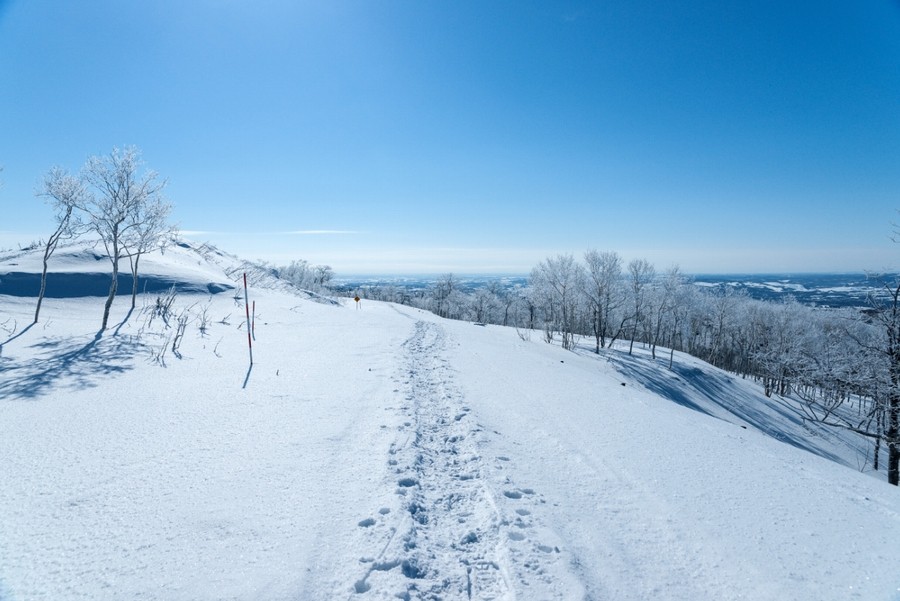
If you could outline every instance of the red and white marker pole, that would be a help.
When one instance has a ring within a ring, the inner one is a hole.
[[[245,304],[247,323],[248,346],[251,366],[253,365],[252,346],[251,321],[250,320],[250,309],[247,285],[247,277],[245,271],[243,275],[245,296]]]

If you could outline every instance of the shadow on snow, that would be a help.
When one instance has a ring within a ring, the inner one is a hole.
[[[58,338],[45,340],[31,345],[35,352],[34,357],[18,361],[8,358],[4,364],[0,364],[0,398],[5,400],[22,399],[34,399],[52,392],[57,388],[83,389],[96,386],[98,378],[120,374],[132,369],[131,362],[136,353],[143,345],[132,336],[105,336],[99,332],[85,344],[83,338]]]
[[[613,351],[608,354],[608,359],[618,372],[663,398],[695,411],[733,423],[729,417],[735,417],[746,424],[775,439],[827,459],[846,465],[846,461],[828,450],[827,445],[816,445],[814,439],[822,437],[822,432],[810,426],[796,413],[782,405],[758,395],[750,394],[738,384],[734,377],[716,370],[707,370],[677,362],[670,372],[667,361]]]

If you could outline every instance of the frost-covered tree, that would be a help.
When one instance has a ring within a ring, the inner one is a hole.
[[[38,197],[43,197],[53,210],[56,229],[48,238],[44,246],[42,271],[39,291],[34,318],[34,323],[38,322],[43,299],[45,294],[49,259],[56,249],[60,241],[75,234],[77,228],[73,215],[75,208],[84,201],[86,191],[83,182],[77,177],[71,175],[60,167],[52,167],[44,177],[36,193]]]
[[[451,272],[440,276],[431,289],[430,303],[430,310],[439,316],[452,319],[457,318],[461,315],[466,300],[459,289],[459,282]]]
[[[583,268],[575,262],[574,257],[568,253],[546,259],[533,269],[531,276],[532,284],[542,301],[545,314],[545,327],[549,328],[547,339],[552,339],[552,331],[558,331],[562,339],[561,344],[564,349],[574,349],[575,336],[578,332],[578,310],[580,302],[580,291],[583,287]]]
[[[486,288],[490,294],[492,300],[491,305],[496,314],[491,323],[498,323],[504,326],[510,325],[514,305],[516,301],[514,291],[508,290],[502,285],[500,281],[492,280],[487,284]]]
[[[79,207],[86,216],[86,223],[100,238],[112,266],[112,273],[109,294],[104,307],[101,330],[106,330],[111,307],[117,291],[120,261],[129,255],[128,247],[139,237],[141,228],[149,228],[150,224],[143,221],[151,212],[150,208],[163,206],[162,193],[167,181],[160,180],[157,173],[152,171],[140,172],[142,165],[139,152],[135,147],[115,148],[109,155],[90,157],[83,170],[83,178],[91,190]]]
[[[635,259],[628,264],[629,280],[629,288],[632,312],[631,319],[631,335],[628,354],[632,354],[634,343],[640,329],[646,327],[647,317],[647,298],[648,290],[655,277],[655,268],[646,259]]]
[[[684,349],[685,327],[688,322],[688,315],[696,303],[696,299],[699,293],[696,288],[680,275],[677,268],[673,268],[669,273],[664,282],[670,302],[666,317],[666,329],[668,333],[668,345],[670,349],[669,360],[669,369],[673,369],[674,353],[676,349]]]
[[[314,279],[313,272],[313,267],[305,260],[294,260],[287,266],[273,268],[274,273],[278,278],[286,280],[295,286],[304,289],[308,289],[312,288]]]
[[[316,292],[321,292],[328,289],[334,276],[332,268],[327,265],[314,265],[303,259],[293,260],[288,266],[272,266],[264,262],[257,265],[267,270],[277,278],[284,280],[301,289]],[[374,300],[387,300],[379,296],[383,293],[376,289],[368,288],[365,296]],[[354,291],[355,294],[363,291]]]
[[[900,279],[884,279],[883,284],[886,295],[870,297],[873,319],[880,327],[884,334],[880,351],[887,363],[888,371],[887,394],[882,408],[883,414],[883,437],[888,449],[888,461],[887,470],[888,482],[893,485],[900,485]]]
[[[650,346],[652,358],[656,359],[656,351],[659,344],[661,344],[668,331],[667,325],[671,318],[674,303],[678,301],[678,290],[682,283],[683,278],[678,267],[674,266],[665,273],[664,279],[649,289],[646,315],[647,325],[647,342]]]
[[[314,283],[317,289],[322,289],[327,288],[334,276],[334,273],[331,267],[327,265],[317,265],[313,267]]]
[[[589,314],[590,329],[595,339],[595,352],[599,354],[600,348],[612,343],[621,334],[625,322],[624,318],[617,319],[620,308],[624,305],[626,298],[622,280],[622,259],[616,252],[599,252],[593,249],[586,251],[584,256],[585,266],[585,275],[582,286]]]
[[[139,262],[142,255],[153,250],[162,250],[173,240],[177,232],[175,226],[167,223],[172,206],[160,196],[149,198],[146,203],[136,203],[128,220],[134,225],[123,239],[122,245],[129,260],[132,276],[132,285],[131,308],[135,308],[138,289]]]
[[[497,323],[500,321],[498,311],[500,304],[496,288],[489,285],[475,290],[470,299],[470,310],[475,321],[481,323]]]
[[[706,360],[710,363],[726,369],[729,368],[729,354],[731,350],[728,345],[731,339],[739,306],[748,298],[744,290],[737,291],[733,288],[729,287],[711,296],[707,308],[707,355]]]
[[[806,317],[807,308],[800,305],[792,297],[780,304],[770,303],[766,304],[766,326],[752,356],[757,368],[757,372],[763,379],[765,395],[777,394],[783,396],[789,394],[801,374],[801,367],[803,363],[803,338],[810,325]]]
[[[509,317],[513,326],[517,328],[524,328],[532,331],[535,327],[536,314],[537,312],[534,300],[534,290],[532,285],[521,287],[517,286],[509,296],[511,300]]]

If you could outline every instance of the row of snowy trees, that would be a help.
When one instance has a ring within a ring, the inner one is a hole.
[[[647,260],[639,259],[626,263],[618,253],[588,250],[580,261],[570,254],[548,258],[532,269],[529,286],[508,289],[495,282],[467,293],[452,274],[443,276],[428,290],[413,292],[394,286],[363,290],[366,297],[418,306],[444,317],[513,326],[522,332],[541,331],[546,342],[557,340],[568,350],[585,340],[596,354],[618,342],[631,354],[636,344],[646,347],[655,359],[659,348],[667,348],[670,369],[675,351],[685,352],[722,368],[759,381],[769,396],[791,397],[799,402],[790,404],[806,418],[854,431],[874,441],[877,470],[881,445],[888,446],[888,480],[898,485],[900,456],[900,286],[887,280],[887,293],[873,298],[868,309],[825,309],[802,305],[790,298],[782,302],[758,301],[730,288],[703,288],[695,285],[674,266],[660,273]]]
[[[883,282],[887,294],[872,295],[868,309],[823,309],[802,305],[790,298],[778,303],[755,300],[730,288],[706,290],[693,285],[674,267],[659,275],[647,260],[636,259],[624,266],[618,253],[587,251],[581,264],[568,254],[544,260],[532,271],[530,296],[539,323],[549,340],[558,335],[563,347],[572,349],[578,336],[592,336],[595,353],[619,340],[627,340],[630,354],[636,342],[647,346],[655,359],[657,347],[669,347],[670,367],[674,351],[682,351],[720,367],[761,382],[767,395],[790,396],[798,400],[804,418],[854,431],[875,441],[875,470],[881,445],[888,445],[888,482],[897,485],[900,480],[900,326],[900,284],[889,279]]]
[[[295,260],[286,266],[273,267],[266,264],[262,265],[278,278],[289,282],[296,287],[306,290],[321,292],[328,288],[334,276],[332,268],[327,265],[314,265],[305,260]]]
[[[56,228],[43,245],[43,269],[34,322],[38,321],[42,302],[46,289],[46,278],[49,260],[61,241],[87,234],[94,234],[104,248],[112,268],[110,288],[104,307],[101,330],[106,330],[112,304],[117,293],[120,265],[124,260],[128,261],[133,280],[131,307],[135,307],[138,284],[139,261],[143,254],[165,246],[175,235],[175,229],[168,221],[172,205],[162,196],[166,183],[155,171],[144,170],[139,150],[133,147],[116,148],[108,155],[90,157],[77,176],[59,167],[51,168],[44,177],[36,194],[46,200],[53,209]]]

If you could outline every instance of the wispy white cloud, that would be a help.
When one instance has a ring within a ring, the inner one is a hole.
[[[346,230],[298,230],[294,231],[284,232],[290,235],[349,235],[358,234],[358,231]]]
[[[350,230],[303,230],[281,231],[263,231],[249,232],[227,231],[197,230],[186,230],[180,230],[181,234],[187,236],[204,236],[208,235],[231,236],[281,236],[326,235],[351,235],[358,234],[361,232]]]

